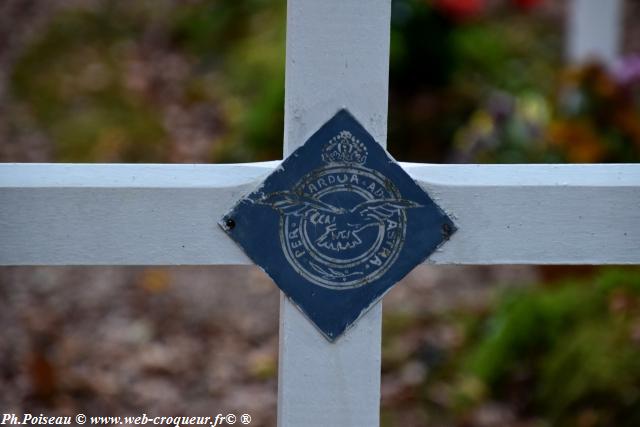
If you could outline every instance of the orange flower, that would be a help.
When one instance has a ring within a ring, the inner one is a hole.
[[[561,121],[552,124],[549,128],[548,133],[548,139],[551,144],[559,148],[566,156],[568,161],[572,163],[592,163],[602,161],[605,155],[605,150],[603,145],[591,126],[587,123],[583,122],[574,122]]]

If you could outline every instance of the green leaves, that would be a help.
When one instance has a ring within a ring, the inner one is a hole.
[[[639,420],[628,415],[640,408],[640,277],[640,271],[634,270],[605,270],[593,280],[569,281],[551,286],[510,293],[501,299],[494,315],[489,318],[476,344],[472,345],[465,363],[465,371],[484,382],[495,397],[508,398],[509,391],[519,382],[527,382],[529,392],[529,410],[545,415],[557,425],[574,425],[584,411],[591,411],[597,419],[608,425],[625,426],[636,426]]]

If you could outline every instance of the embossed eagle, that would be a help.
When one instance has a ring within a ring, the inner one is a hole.
[[[354,248],[363,243],[358,233],[369,227],[376,226],[384,226],[384,220],[391,217],[400,210],[423,206],[411,201],[399,199],[382,199],[363,202],[349,209],[334,206],[312,197],[301,195],[288,191],[270,193],[256,201],[258,203],[270,206],[282,215],[303,217],[312,224],[326,227],[324,233],[314,241],[319,246],[337,252]]]

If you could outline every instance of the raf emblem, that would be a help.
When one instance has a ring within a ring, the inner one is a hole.
[[[393,265],[405,240],[406,228],[406,209],[420,207],[418,203],[403,198],[397,188],[380,173],[366,166],[367,148],[349,130],[342,130],[324,145],[321,157],[326,165],[303,176],[291,190],[262,195],[256,202],[270,206],[281,214],[280,238],[287,261],[307,280],[317,285],[332,289],[347,289],[362,286],[375,280]]]
[[[248,256],[268,274],[288,297],[311,319],[326,337],[332,340],[337,337],[380,298],[392,286],[427,257],[456,230],[453,223],[429,197],[346,110],[341,110],[301,147],[285,160],[277,170],[265,180],[259,188],[243,198],[221,222],[221,226],[244,249]]]

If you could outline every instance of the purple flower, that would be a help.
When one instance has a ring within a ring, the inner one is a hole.
[[[634,54],[621,59],[618,62],[613,69],[613,77],[619,84],[624,85],[640,82],[640,54]]]

